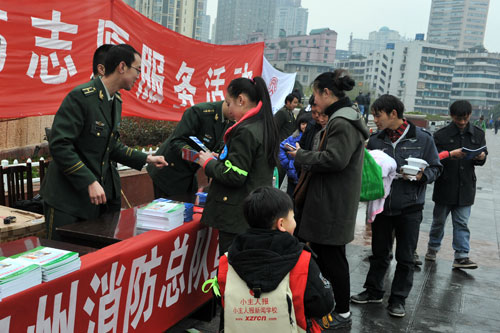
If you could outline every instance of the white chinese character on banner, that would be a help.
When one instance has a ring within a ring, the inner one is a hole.
[[[0,320],[0,332],[10,332],[10,323],[11,315]]]
[[[121,284],[126,268],[122,265],[117,277],[117,270],[118,262],[114,262],[111,267],[108,279],[108,272],[105,273],[100,277],[95,273],[90,284],[92,289],[96,295],[101,288],[101,295],[98,301],[99,305],[98,310],[98,315],[97,332],[102,332],[117,331],[119,310],[121,294],[122,289]],[[89,296],[85,302],[83,309],[90,317],[92,314],[96,303]],[[95,331],[95,324],[93,321],[89,321],[87,332],[90,333]]]
[[[176,75],[176,80],[182,82],[179,84],[174,86],[174,90],[178,93],[178,97],[182,102],[181,106],[186,106],[188,101],[192,107],[194,104],[193,98],[196,93],[196,87],[192,86],[190,82],[195,69],[188,67],[186,62],[183,61],[180,68]]]
[[[188,294],[190,294],[193,289],[197,289],[201,280],[202,284],[205,281],[209,278],[209,274],[207,264],[207,256],[209,249],[210,245],[210,241],[212,237],[212,228],[202,228],[197,233],[197,237],[192,259],[190,267],[188,283]],[[216,274],[216,269],[210,273],[210,278],[213,278]]]
[[[137,98],[140,98],[150,103],[158,102],[158,105],[162,103],[164,98],[163,93],[163,88],[164,76],[160,75],[164,73],[164,65],[165,61],[164,56],[148,47],[147,45],[143,44],[142,55],[142,63],[141,80],[138,86],[138,89],[136,93]]]
[[[243,68],[237,68],[234,70],[234,74],[236,75],[240,75],[241,73],[241,77],[243,77],[251,79],[253,76],[253,71],[248,71],[248,63],[245,63]]]
[[[163,256],[157,257],[157,246],[151,249],[151,260],[146,262],[147,254],[133,260],[128,287],[124,319],[124,332],[128,331],[130,318],[136,313],[130,325],[135,329],[137,327],[142,315],[146,323],[151,315],[153,310],[154,294],[157,275],[151,275],[153,269],[160,266]],[[141,278],[144,274],[144,279],[141,288]],[[144,310],[147,299],[147,308],[144,312]]]
[[[98,47],[104,44],[122,44],[126,43],[129,39],[129,34],[123,29],[114,23],[113,21],[100,19],[98,24],[97,41],[97,47]]]
[[[0,36],[0,72],[2,71],[4,66],[7,55],[7,42],[5,38],[1,35]],[[7,21],[7,12],[0,10],[0,20],[5,21]]]
[[[33,27],[51,31],[51,38],[46,38],[38,36],[35,37],[35,46],[55,50],[71,50],[73,42],[59,39],[59,33],[65,33],[76,34],[79,26],[61,22],[61,12],[52,9],[52,19],[48,20],[39,18],[31,17]],[[48,75],[48,64],[49,58],[54,69],[60,66],[60,64],[57,52],[50,53],[48,58],[45,54],[40,56],[33,51],[30,64],[26,74],[33,79],[38,66],[39,60],[41,64],[40,73],[40,77],[43,83],[48,84],[58,84],[66,82],[68,74],[73,77],[77,72],[76,68],[72,59],[71,55],[64,56],[64,60],[66,67],[61,67],[58,74]]]
[[[180,237],[177,237],[174,243],[174,247],[175,247],[170,256],[166,274],[166,282],[172,279],[172,281],[165,286],[162,287],[158,304],[158,307],[161,307],[165,297],[165,306],[169,307],[174,304],[179,300],[180,294],[184,292],[185,288],[185,283],[183,271],[184,269],[184,264],[188,250],[188,246],[187,242],[189,238],[189,234],[185,234],[183,239],[182,246],[180,243]],[[180,260],[176,260],[178,264],[174,267],[174,261],[179,258],[180,256]]]
[[[207,89],[206,97],[207,95],[207,102],[213,102],[217,101],[217,95],[222,101],[224,98],[223,92],[221,89],[222,86],[224,86],[225,80],[220,78],[220,75],[225,72],[225,66],[212,70],[210,67],[207,73],[209,77],[205,81],[205,86]],[[211,92],[209,87],[216,87]]]
[[[39,298],[36,320],[36,324],[28,327],[27,333],[47,333],[56,332],[67,333],[74,332],[76,308],[78,281],[73,281],[71,284],[71,289],[69,297],[67,299],[69,305],[67,310],[63,309],[61,311],[61,307],[63,292],[59,293],[54,296],[53,310],[52,317],[45,318],[45,313],[47,301],[47,295],[43,296]]]

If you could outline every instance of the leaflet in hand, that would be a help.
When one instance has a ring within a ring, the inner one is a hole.
[[[182,153],[181,151],[182,157],[182,159],[188,161],[195,163],[197,163],[199,159],[199,152],[190,148],[189,146],[186,146],[182,148]]]
[[[467,155],[463,158],[467,160],[475,158],[477,156],[483,152],[487,151],[487,147],[486,146],[482,146],[482,147],[475,149],[471,149],[464,147],[462,147],[462,152],[463,152]]]
[[[210,150],[195,136],[189,136],[189,140],[190,139],[200,147],[200,149],[206,152],[209,152]]]

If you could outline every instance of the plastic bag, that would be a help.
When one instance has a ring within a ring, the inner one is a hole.
[[[369,152],[365,149],[364,159],[362,173],[362,181],[361,188],[360,201],[370,201],[379,199],[383,197],[385,193],[383,184],[382,175],[382,169],[376,162]]]

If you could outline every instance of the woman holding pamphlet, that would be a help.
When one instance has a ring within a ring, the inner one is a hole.
[[[244,198],[254,189],[261,186],[268,186],[272,185],[273,170],[277,163],[277,156],[279,148],[279,137],[272,113],[271,104],[266,84],[260,76],[253,79],[241,78],[234,79],[228,86],[225,98],[229,111],[230,116],[236,120],[235,124],[227,130],[224,136],[224,149],[217,159],[209,152],[201,151],[198,163],[204,168],[206,175],[212,179],[204,211],[201,222],[219,230],[219,251],[220,255],[226,252],[237,234],[244,232],[249,227],[244,218],[241,206]]]

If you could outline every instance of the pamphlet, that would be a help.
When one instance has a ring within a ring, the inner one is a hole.
[[[195,150],[184,147],[182,149],[182,159],[190,162],[197,163],[199,159],[199,153],[196,151]]]
[[[487,147],[486,146],[482,146],[482,147],[476,149],[472,149],[464,147],[462,147],[462,153],[463,151],[466,155],[464,159],[469,160],[474,158],[478,155],[482,153],[483,151],[487,151]]]

